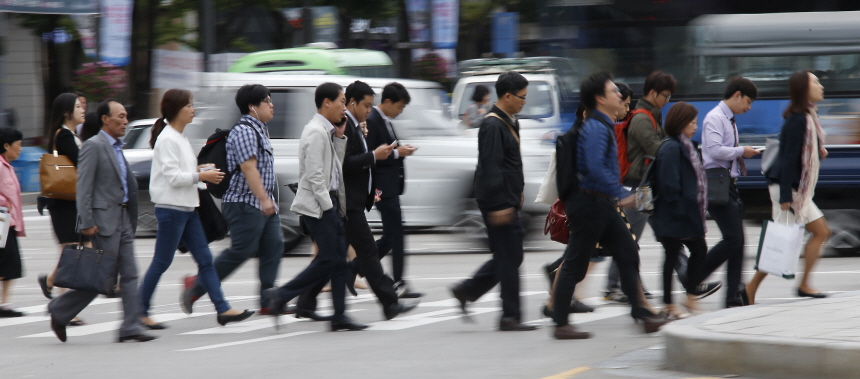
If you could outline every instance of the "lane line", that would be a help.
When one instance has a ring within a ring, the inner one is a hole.
[[[542,378],[543,379],[565,379],[573,377],[579,374],[590,370],[590,367],[583,366],[577,368],[553,375]]]
[[[300,332],[295,332],[287,334],[259,338],[247,340],[233,342],[214,345],[211,345],[194,348],[177,350],[178,351],[199,351],[246,344],[273,340],[293,337],[303,335],[314,333],[318,333],[318,331],[302,331]]]

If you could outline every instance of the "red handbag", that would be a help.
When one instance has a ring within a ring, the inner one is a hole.
[[[569,240],[569,222],[566,216],[565,208],[565,204],[557,198],[547,215],[544,230],[544,235],[550,234],[551,240],[564,244],[568,244]]]

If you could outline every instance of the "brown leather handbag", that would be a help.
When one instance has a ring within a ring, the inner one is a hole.
[[[56,149],[56,137],[61,129],[59,129],[55,135],[53,153],[47,153],[43,154],[40,160],[39,167],[41,190],[41,195],[47,198],[63,200],[76,200],[76,184],[77,176],[76,167],[68,157],[64,155],[59,155]]]

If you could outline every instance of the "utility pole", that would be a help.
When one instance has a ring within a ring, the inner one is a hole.
[[[213,0],[201,0],[199,18],[199,37],[201,42],[201,46],[203,54],[203,68],[205,72],[213,72],[211,56],[215,51],[216,32],[215,23],[215,12]]]

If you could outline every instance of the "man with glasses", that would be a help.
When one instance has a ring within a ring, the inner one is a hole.
[[[486,225],[492,257],[470,278],[455,285],[451,290],[465,315],[467,302],[474,302],[497,284],[501,283],[502,315],[499,324],[500,331],[523,331],[536,330],[536,326],[522,323],[520,300],[519,268],[523,259],[523,232],[518,214],[523,202],[524,177],[520,149],[519,124],[515,116],[525,107],[529,81],[519,73],[510,71],[500,75],[495,85],[498,100],[479,125],[478,146],[479,154],[475,177],[475,197]]]
[[[269,136],[267,123],[274,117],[274,109],[269,90],[264,86],[257,84],[241,86],[236,95],[236,103],[242,115],[236,126],[229,133],[226,146],[228,171],[234,173],[222,198],[222,212],[228,223],[233,243],[214,260],[214,267],[221,282],[247,260],[255,256],[259,257],[260,300],[261,308],[259,314],[270,315],[269,300],[265,292],[274,286],[284,248],[279,216],[274,194],[277,184],[274,171],[273,149]],[[181,294],[180,305],[185,313],[192,313],[192,304],[206,292],[193,275],[184,279],[185,290]]]

